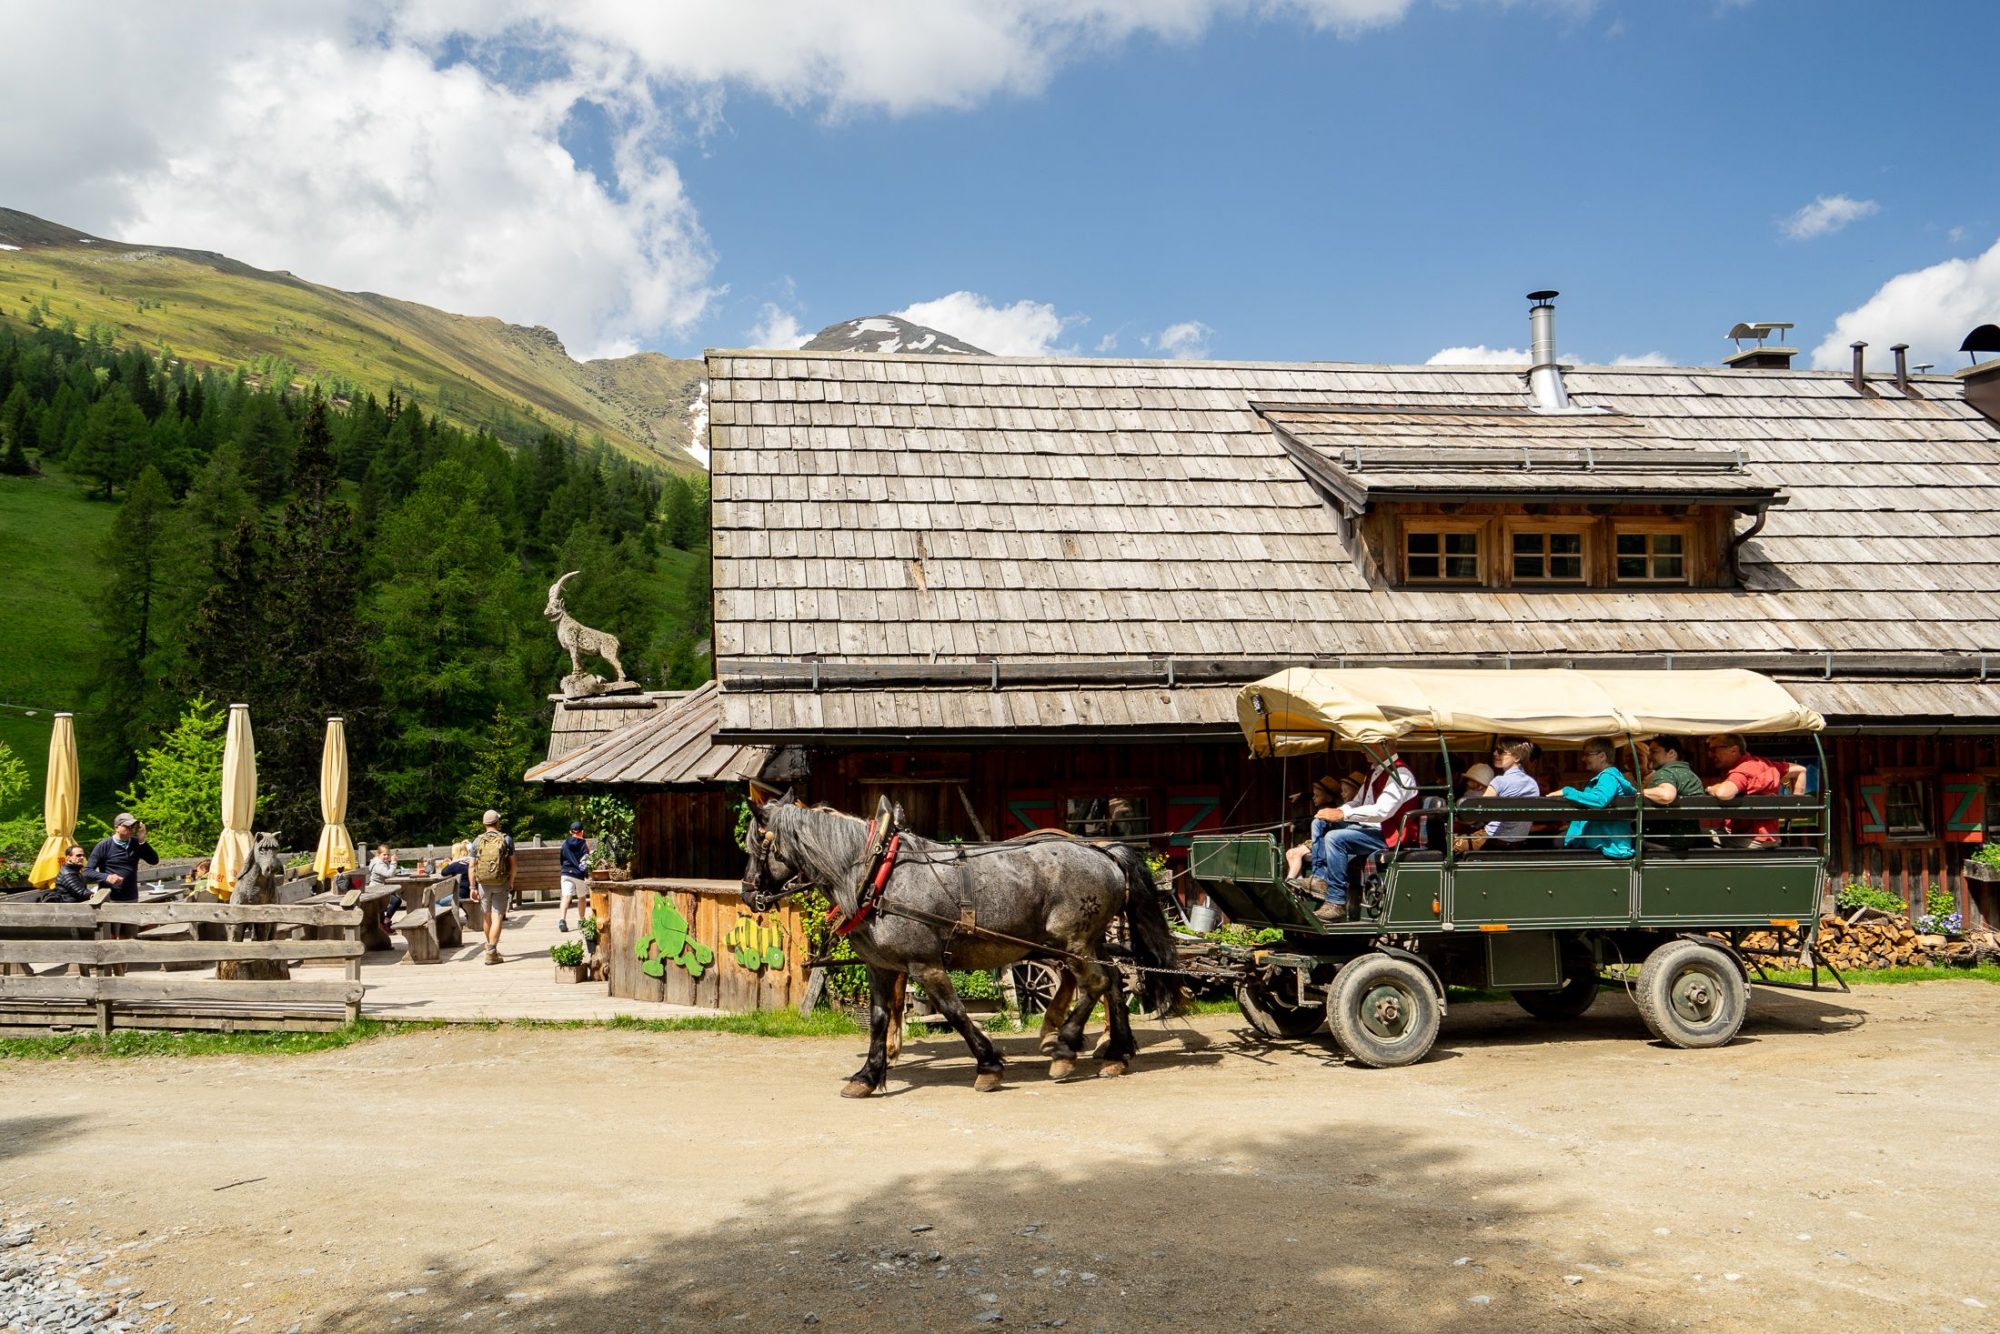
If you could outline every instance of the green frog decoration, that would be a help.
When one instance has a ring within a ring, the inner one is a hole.
[[[641,962],[642,972],[654,978],[662,977],[669,962],[680,966],[693,978],[699,978],[715,957],[713,950],[690,939],[690,926],[669,895],[661,894],[655,900],[651,915],[651,932],[636,941],[634,953]]]

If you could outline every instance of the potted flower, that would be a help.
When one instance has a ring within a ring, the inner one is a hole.
[[[578,941],[563,941],[549,947],[549,952],[555,966],[555,980],[559,983],[575,984],[585,980],[584,946]]]
[[[1964,871],[1968,878],[1984,882],[2000,882],[2000,843],[1983,843],[1964,864]]]

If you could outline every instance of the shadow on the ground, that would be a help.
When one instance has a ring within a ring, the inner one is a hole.
[[[49,1116],[19,1116],[0,1119],[0,1159],[34,1156],[46,1143],[80,1133],[87,1119],[79,1115],[53,1115]]]
[[[480,1219],[465,1248],[408,1255],[407,1287],[319,1313],[324,1330],[493,1326],[566,1330],[1060,1328],[1078,1331],[1168,1328],[1418,1330],[1576,1318],[1585,1297],[1561,1281],[1564,1266],[1608,1273],[1618,1265],[1593,1238],[1565,1238],[1553,1259],[1536,1243],[1537,1220],[1512,1203],[1524,1182],[1488,1164],[1466,1130],[1343,1121],[1325,1133],[1259,1134],[1254,1126],[1192,1123],[1166,1127],[1188,1147],[1169,1161],[1117,1152],[1083,1171],[1037,1163],[1037,1144],[1060,1143],[1065,1128],[1051,1107],[1002,1145],[966,1137],[959,1168],[917,1175],[900,1166],[897,1139],[869,1128],[869,1108],[828,1097],[826,1153],[851,1163],[839,1187],[796,1188],[786,1162],[760,1156],[751,1124],[743,1146],[688,1144],[688,1154],[737,1153],[764,1185],[720,1224],[648,1229],[631,1218],[579,1209],[575,1183],[551,1182],[550,1208],[575,1208],[576,1243],[557,1253],[520,1251],[508,1240],[504,1219]],[[675,1214],[676,1168],[672,1161],[607,1163],[608,1170],[655,1179],[661,1218]],[[1589,1293],[1591,1317],[1630,1328],[1629,1297]],[[941,1089],[931,1136],[962,1135]],[[1115,1098],[1066,1115],[1121,1116]],[[1161,1127],[1137,1116],[1132,1132],[1156,1142]]]

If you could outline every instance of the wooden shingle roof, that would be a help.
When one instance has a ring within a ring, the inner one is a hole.
[[[1741,474],[1786,496],[1741,551],[1741,589],[1447,590],[1372,585],[1346,544],[1341,514],[1308,479],[1254,403],[1509,415],[1527,401],[1520,372],[1508,368],[1014,359],[718,352],[709,354],[717,664],[725,682],[758,661],[925,665],[1126,662],[1161,657],[1296,662],[1314,658],[1428,659],[1439,655],[1869,655],[1871,660],[2000,653],[2000,429],[1964,403],[1956,382],[1921,376],[1907,398],[1884,380],[1861,392],[1835,373],[1581,367],[1566,376],[1574,403],[1608,409],[1656,448],[1741,460]],[[761,706],[728,700],[726,730]]]
[[[525,773],[525,781],[549,784],[639,787],[682,787],[735,782],[758,775],[771,755],[770,747],[718,744],[714,739],[721,715],[719,686],[712,681],[692,691],[667,696],[655,709],[626,711],[636,715],[583,746],[553,757]]]

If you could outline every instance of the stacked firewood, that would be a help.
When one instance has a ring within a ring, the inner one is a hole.
[[[2000,960],[2000,937],[1989,931],[1975,932],[1959,940],[1918,932],[1908,917],[1867,908],[1843,915],[1822,916],[1817,944],[1822,957],[1836,969],[1873,969],[1928,965],[1967,966]],[[1752,950],[1775,950],[1780,945],[1772,933],[1751,933],[1743,943]]]

